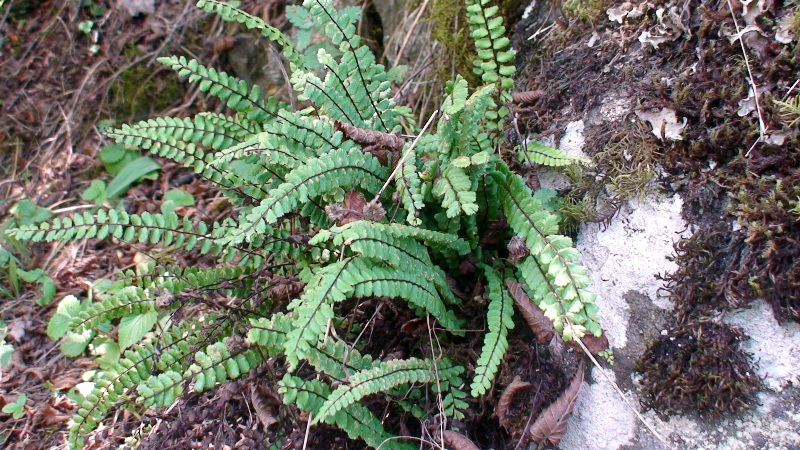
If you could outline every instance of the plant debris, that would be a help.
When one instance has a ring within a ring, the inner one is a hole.
[[[755,395],[762,386],[761,381],[753,371],[748,355],[738,346],[744,337],[742,331],[729,325],[705,322],[691,322],[670,330],[648,349],[640,361],[638,369],[644,375],[641,381],[644,405],[662,414],[674,414],[697,413],[715,415],[740,412],[756,404]]]

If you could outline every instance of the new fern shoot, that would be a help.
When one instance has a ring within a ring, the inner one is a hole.
[[[214,223],[175,212],[128,214],[122,208],[104,209],[10,230],[15,239],[34,241],[109,239],[205,255],[203,266],[152,265],[145,273],[125,272],[116,281],[98,280],[87,299],[64,298],[48,330],[71,356],[93,351],[98,367],[93,377],[94,389],[84,399],[71,425],[70,444],[74,449],[119,406],[137,410],[168,407],[188,392],[208,391],[226,381],[246,377],[269,357],[284,404],[304,410],[312,424],[324,423],[339,427],[350,437],[384,449],[418,449],[418,444],[396,438],[361,400],[378,394],[393,410],[405,410],[423,420],[463,420],[470,399],[491,393],[513,326],[513,302],[505,280],[520,282],[566,340],[601,334],[588,278],[569,237],[559,235],[559,217],[537,198],[521,177],[512,172],[498,151],[513,82],[514,58],[498,8],[485,0],[466,0],[466,11],[476,51],[474,70],[484,84],[473,88],[461,77],[449,82],[434,125],[424,132],[414,125],[410,110],[393,102],[392,85],[401,79],[401,69],[385,70],[356,34],[357,12],[352,7],[338,12],[330,0],[305,0],[304,12],[340,55],[335,57],[321,47],[314,63],[325,71],[311,70],[286,36],[260,19],[217,0],[199,0],[198,7],[256,31],[282,48],[298,103],[308,106],[298,110],[262,94],[258,87],[184,57],[160,58],[160,62],[228,105],[230,115],[202,113],[190,118],[156,118],[106,132],[111,139],[177,162],[220,188],[236,212]],[[348,313],[355,299],[402,299],[410,310],[428,321],[436,338],[402,359],[380,359],[359,336],[368,323],[356,323]],[[447,353],[447,344],[464,337],[462,306],[473,299],[453,289],[454,285],[474,284],[479,277],[486,289],[478,294],[486,299],[486,330],[478,361]],[[523,258],[508,258],[507,244],[513,239],[528,250]],[[488,228],[507,230],[496,245],[481,242]],[[545,163],[570,162],[566,155],[547,153]],[[119,352],[97,352],[102,345],[115,346]],[[439,410],[421,409],[425,397]]]

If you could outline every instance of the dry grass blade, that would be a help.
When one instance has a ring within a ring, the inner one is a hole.
[[[509,421],[512,402],[515,396],[518,392],[532,387],[532,384],[521,380],[520,376],[515,376],[511,383],[503,390],[498,402],[496,412],[500,426],[506,429],[510,429],[510,425]]]
[[[530,429],[530,434],[533,441],[538,444],[542,443],[546,441],[553,445],[557,445],[561,440],[567,429],[568,420],[573,410],[575,402],[579,393],[584,380],[585,366],[583,362],[581,362],[577,371],[565,392],[553,403],[541,413]]]
[[[510,280],[506,280],[506,284],[520,311],[523,317],[535,334],[539,343],[544,344],[548,343],[556,334],[551,321],[545,316],[541,310],[529,297],[524,290],[522,284]]]
[[[469,438],[459,433],[452,431],[447,430],[442,432],[445,443],[453,450],[480,450],[478,446],[472,442]]]

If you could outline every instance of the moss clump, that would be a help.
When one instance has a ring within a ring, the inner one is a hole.
[[[109,94],[109,104],[112,116],[122,121],[134,121],[154,116],[159,112],[166,110],[177,100],[184,96],[180,82],[170,71],[162,70],[160,65],[153,66],[145,63],[140,63],[132,66],[120,74],[118,80],[112,84]],[[126,60],[135,61],[144,54],[135,45],[130,45],[123,50],[123,54]]]
[[[669,259],[678,265],[677,271],[659,278],[667,282],[665,288],[675,306],[675,320],[677,324],[684,324],[713,316],[716,311],[745,306],[747,302],[734,276],[743,269],[740,255],[745,247],[743,232],[733,230],[731,225],[723,221],[718,221],[707,227],[702,227],[689,238],[681,240],[675,244],[676,256]]]
[[[596,23],[605,19],[605,12],[607,8],[604,0],[565,0],[562,5],[562,11],[566,18],[592,24]]]
[[[779,319],[800,321],[800,267],[797,263],[800,259],[800,218],[797,213],[800,196],[800,152],[796,152],[797,142],[771,153],[752,152],[749,158],[741,160],[748,168],[737,178],[740,184],[734,198],[734,212],[745,233],[745,240],[749,248],[742,265],[749,269],[737,275],[743,290],[749,286],[751,298],[762,298],[769,302]],[[795,151],[787,151],[791,147]]]
[[[674,329],[650,346],[638,363],[638,368],[643,374],[642,404],[647,408],[651,408],[662,414],[698,412],[702,415],[715,416],[726,413],[740,412],[755,404],[755,395],[761,386],[761,380],[752,372],[748,355],[738,347],[743,335],[741,330],[727,325],[705,321],[689,323]]]
[[[575,221],[574,225],[583,222],[605,222],[611,219],[625,201],[634,198],[643,199],[651,190],[651,181],[656,173],[655,163],[660,147],[652,135],[641,124],[626,124],[624,128],[613,134],[592,157],[592,163],[587,169],[581,166],[567,167],[567,175],[575,187],[565,198],[562,212]]]

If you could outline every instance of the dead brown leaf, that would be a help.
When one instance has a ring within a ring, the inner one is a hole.
[[[367,216],[368,205],[362,194],[354,190],[347,192],[342,203],[331,204],[325,207],[326,213],[330,219],[342,225],[355,221],[362,220]]]
[[[522,315],[536,336],[537,340],[540,344],[545,344],[551,341],[556,334],[551,321],[545,316],[541,310],[529,297],[525,292],[522,284],[516,282],[511,280],[506,280],[506,284]]]
[[[542,344],[550,343],[556,335],[552,322],[545,316],[543,312],[528,296],[523,289],[523,285],[511,280],[506,280],[506,284],[524,318],[536,336],[539,343]],[[609,348],[608,340],[604,334],[598,337],[587,333],[581,340],[581,341],[591,353],[595,354]],[[582,351],[580,346],[576,341],[572,340],[566,343],[578,351]]]
[[[503,390],[498,402],[496,412],[500,426],[508,430],[511,428],[509,422],[512,403],[515,396],[519,391],[528,389],[532,387],[532,384],[521,380],[520,376],[515,376],[511,383]]]
[[[12,321],[8,326],[6,331],[6,335],[13,341],[17,342],[21,342],[26,333],[26,329],[31,326],[31,320],[19,318]]]
[[[459,433],[452,431],[447,430],[443,432],[443,436],[445,443],[453,450],[480,450],[478,446],[472,442],[469,438]]]
[[[533,441],[538,444],[546,441],[553,445],[557,445],[561,440],[567,429],[568,420],[573,410],[575,402],[579,393],[584,380],[585,366],[583,362],[581,362],[576,373],[565,391],[558,399],[542,412],[530,428],[530,434]]]
[[[598,353],[609,348],[609,343],[607,338],[605,334],[602,334],[599,338],[591,334],[586,334],[581,340],[581,341],[591,353],[597,354]]]
[[[278,421],[273,414],[275,408],[270,406],[268,400],[264,394],[260,392],[257,386],[251,383],[250,388],[250,396],[251,402],[256,412],[257,416],[265,431],[273,425],[278,423]]]
[[[508,247],[509,255],[508,257],[510,261],[516,264],[517,263],[530,254],[530,252],[525,243],[523,239],[520,236],[516,235],[509,241]]]
[[[38,426],[48,426],[69,421],[72,416],[62,412],[48,405],[34,415],[33,423]]]

